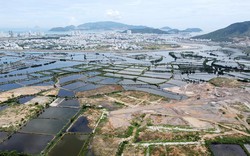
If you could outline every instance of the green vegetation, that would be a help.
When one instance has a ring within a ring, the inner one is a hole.
[[[175,59],[177,59],[177,57],[174,52],[170,52],[169,55]]]
[[[17,151],[0,151],[0,156],[30,156],[30,155],[22,153],[18,153]]]
[[[121,143],[120,144],[117,151],[116,156],[121,156],[123,152],[125,145],[129,142],[126,141],[124,141]]]
[[[85,142],[83,146],[82,147],[82,148],[79,153],[79,155],[85,156],[87,154],[88,150],[89,143],[93,137],[94,135],[95,134],[90,134],[88,138]]]
[[[134,127],[133,126],[129,126],[126,132],[125,137],[128,137],[132,135],[133,133]]]

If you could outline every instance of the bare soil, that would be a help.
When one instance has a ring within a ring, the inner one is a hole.
[[[122,139],[113,137],[112,138],[110,137],[97,135],[95,136],[94,136],[92,144],[92,150],[94,151],[95,155],[96,156],[115,156],[118,149],[119,145],[122,141]]]
[[[52,86],[27,86],[29,87],[24,87],[16,89],[15,89],[8,91],[0,93],[0,102],[4,102],[11,98],[20,97],[18,96],[24,95],[22,96],[29,95],[33,95],[39,93],[39,92],[47,90],[53,88]]]
[[[41,107],[40,107],[37,105],[13,105],[15,106],[11,106],[4,110],[0,112],[0,128],[11,131],[16,130],[24,123],[29,120],[29,118],[37,114],[38,114],[39,111],[41,111]]]

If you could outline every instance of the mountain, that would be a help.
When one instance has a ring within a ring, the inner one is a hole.
[[[189,33],[194,32],[201,32],[203,30],[199,28],[188,28],[182,31],[183,32],[191,32]]]
[[[100,22],[94,22],[82,24],[76,27],[74,26],[60,27],[56,27],[49,30],[52,31],[64,31],[81,30],[120,30],[135,29],[139,29],[146,28],[146,26],[141,26],[129,25],[121,23],[109,21],[104,21]]]
[[[167,33],[174,34],[183,32],[187,32],[189,33],[194,32],[198,32],[202,31],[201,29],[197,28],[188,28],[184,30],[173,29],[169,27],[163,27],[159,29],[152,28],[145,26],[130,25],[116,22],[108,21],[102,21],[100,22],[92,22],[86,23],[76,26],[72,25],[64,27],[56,27],[49,30],[52,31],[64,31],[83,30],[118,30],[122,31],[127,30],[131,30],[133,34],[134,33],[148,33],[165,34],[169,34]]]
[[[121,23],[109,21],[104,21],[102,22],[98,22],[86,23],[78,26],[77,28],[81,30],[120,30],[135,29],[139,29],[147,27],[145,26],[139,26],[129,25]]]
[[[213,41],[232,41],[233,39],[233,38],[237,37],[241,38],[242,37],[250,37],[250,21],[246,21],[246,22],[235,23],[228,26],[228,27],[221,29],[215,31],[207,34],[193,37],[195,39],[211,39]]]
[[[168,33],[173,34],[177,34],[181,32],[179,29],[170,29],[172,30],[167,31]]]
[[[71,25],[70,26],[62,27],[56,27],[49,30],[51,31],[69,31],[74,30],[77,28],[75,26]]]
[[[165,27],[160,28],[161,30],[166,31],[171,34],[183,33],[187,33],[200,32],[203,30],[199,28],[188,28],[184,30],[174,29],[176,28],[171,28],[167,26]]]
[[[128,29],[131,30],[131,33],[136,33],[147,34],[145,33],[152,34],[168,34],[168,32],[158,29],[147,27],[145,28],[141,28],[137,29],[139,28],[133,29]],[[126,33],[127,31],[128,30],[124,31],[121,33]]]
[[[161,30],[166,31],[172,30],[173,29],[167,26],[160,28]]]

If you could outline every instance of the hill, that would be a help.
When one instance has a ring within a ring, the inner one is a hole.
[[[182,31],[183,32],[201,32],[203,30],[199,28],[188,28]]]
[[[52,31],[64,31],[81,30],[120,30],[135,29],[139,29],[146,28],[146,26],[141,26],[129,25],[121,23],[109,21],[102,21],[100,22],[95,22],[85,23],[78,26],[77,27],[73,26],[61,27],[56,27],[49,30]]]
[[[71,25],[72,26],[60,27],[56,27],[49,30],[51,31],[69,31],[74,30],[77,28],[75,26]]]
[[[147,28],[135,29],[128,29],[131,30],[131,33],[136,33],[147,34],[145,33],[150,34],[168,34],[168,32],[158,29],[146,27]],[[122,32],[124,33],[128,32],[126,31]]]
[[[167,26],[165,27],[159,28],[162,30],[167,32],[171,34],[183,33],[187,33],[200,32],[203,30],[199,28],[188,28],[184,30],[174,29],[176,28],[171,28]]]
[[[247,22],[236,23],[232,24],[225,28],[217,30],[213,32],[203,35],[192,37],[195,39],[211,39],[213,41],[232,41],[234,37],[235,38],[250,37],[250,21],[245,21]]]
[[[159,29],[166,31],[172,30],[173,29],[167,26],[166,26]]]
[[[139,29],[147,27],[145,26],[141,26],[129,25],[121,23],[109,21],[104,21],[102,22],[98,22],[86,23],[78,26],[77,28],[81,30],[120,30],[135,29]]]

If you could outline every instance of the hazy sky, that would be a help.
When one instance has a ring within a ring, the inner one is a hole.
[[[33,27],[38,26],[44,28],[48,28],[57,26],[76,25],[88,22],[101,21],[115,21],[129,24],[144,25],[155,27],[169,26],[175,28],[183,29],[189,27],[199,27],[207,31],[209,31],[224,27],[232,23],[250,20],[250,0],[0,0],[0,28],[4,28]]]

